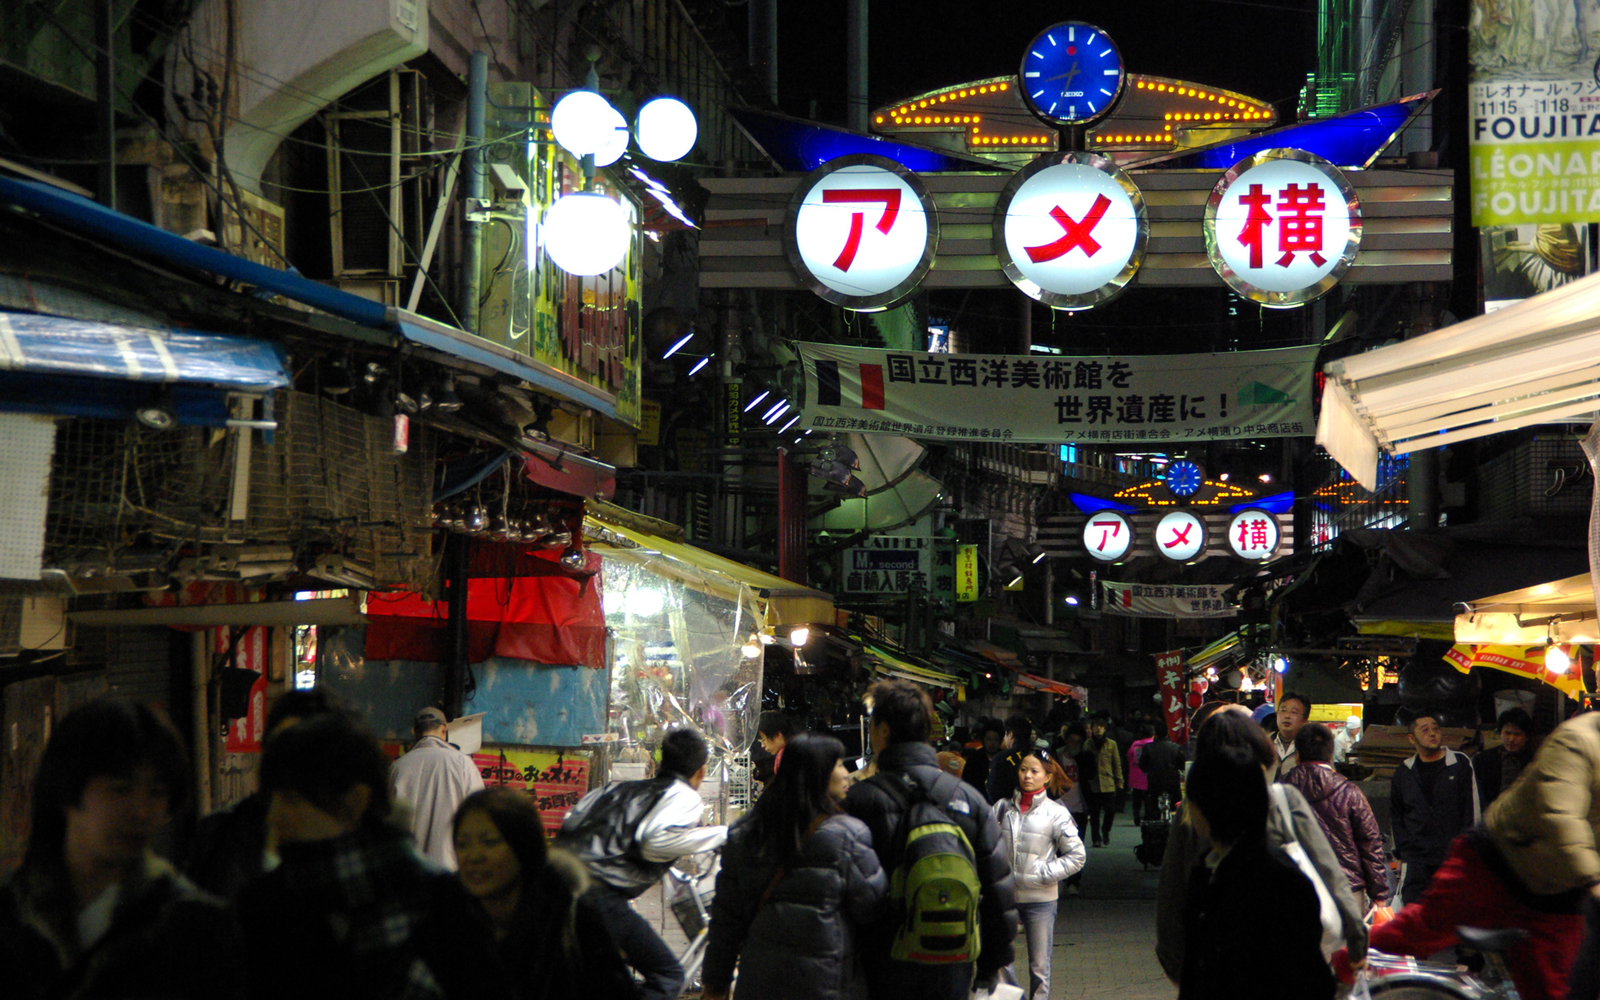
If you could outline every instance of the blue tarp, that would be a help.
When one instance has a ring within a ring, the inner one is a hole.
[[[0,311],[0,371],[30,375],[90,377],[139,382],[196,384],[252,392],[264,392],[289,386],[291,381],[276,347],[268,342],[246,338],[159,327],[139,327],[34,314]]]

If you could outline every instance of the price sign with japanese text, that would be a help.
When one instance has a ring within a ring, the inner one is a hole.
[[[1233,517],[1228,530],[1228,542],[1230,550],[1238,557],[1249,560],[1263,560],[1268,558],[1276,551],[1280,537],[1279,526],[1274,516],[1264,510],[1248,509]]]
[[[1123,558],[1127,553],[1132,543],[1132,528],[1125,516],[1117,512],[1103,511],[1090,516],[1085,526],[1083,538],[1086,551],[1093,558],[1107,562],[1114,562]]]
[[[525,792],[538,808],[547,833],[556,832],[569,811],[589,791],[591,754],[587,751],[547,750],[519,746],[487,744],[471,756],[487,787],[506,787]]]
[[[960,545],[957,550],[956,577],[956,601],[961,602],[976,602],[979,596],[978,575],[978,545]]]
[[[873,156],[850,156],[832,160],[808,176],[799,186],[790,204],[785,246],[792,265],[808,280],[814,291],[826,300],[861,312],[888,309],[910,295],[930,268],[937,247],[938,225],[932,201],[918,176],[892,160]]]
[[[1216,272],[1239,294],[1269,307],[1290,308],[1312,301],[1332,288],[1354,262],[1362,232],[1361,207],[1351,187],[1336,167],[1315,155],[1296,149],[1271,149],[1253,155],[1226,171],[1207,201],[1204,218],[1204,235],[1209,258]]]
[[[1001,193],[995,212],[999,223],[994,247],[1003,271],[1026,295],[1064,311],[1087,309],[1110,300],[1124,289],[1142,263],[1149,228],[1142,193],[1110,159],[1090,153],[1068,152],[1040,158],[1014,176]]]
[[[1205,528],[1199,517],[1188,511],[1172,511],[1160,520],[1156,530],[1156,550],[1164,557],[1180,562],[1186,562],[1197,557],[1205,546]]]

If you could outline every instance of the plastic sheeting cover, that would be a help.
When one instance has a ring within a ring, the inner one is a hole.
[[[725,580],[715,589],[686,580],[683,566],[673,566],[670,574],[658,571],[657,564],[666,557],[650,550],[595,546],[590,550],[601,555],[603,604],[606,622],[613,635],[611,729],[625,745],[658,746],[667,728],[691,725],[705,736],[714,756],[741,755],[753,741],[760,708],[762,657],[747,658],[741,650],[759,634],[766,615],[765,603],[746,585],[730,591]]]
[[[0,369],[43,374],[88,376],[147,382],[187,382],[263,391],[289,386],[289,379],[275,347],[266,341],[168,328],[141,327],[0,310]]]

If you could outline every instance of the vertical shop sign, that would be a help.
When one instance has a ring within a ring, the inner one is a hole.
[[[976,602],[979,596],[978,573],[978,545],[960,545],[956,555],[956,601],[961,602]]]
[[[1163,717],[1171,740],[1181,745],[1189,741],[1188,725],[1187,684],[1184,677],[1185,669],[1185,653],[1181,650],[1155,654],[1159,690]]]
[[[260,752],[265,735],[266,666],[269,647],[267,627],[257,626],[249,629],[239,638],[232,666],[255,671],[259,676],[250,691],[247,714],[228,722],[226,728],[225,750],[229,753],[253,753]],[[231,639],[229,628],[212,629],[213,648],[216,653],[226,655]]]

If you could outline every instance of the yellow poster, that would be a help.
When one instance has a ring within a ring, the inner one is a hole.
[[[979,598],[978,575],[978,545],[960,545],[957,550],[956,569],[956,601],[961,602],[975,602]]]

